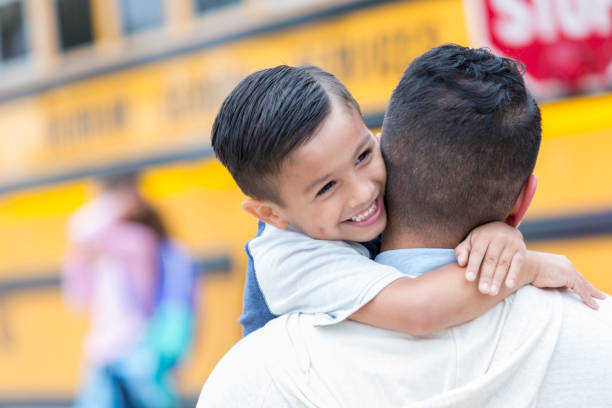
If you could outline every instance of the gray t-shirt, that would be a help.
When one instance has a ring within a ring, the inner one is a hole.
[[[314,323],[324,325],[333,324],[344,320],[367,303],[385,287],[395,280],[407,276],[393,267],[381,264],[369,259],[369,252],[363,245],[353,242],[314,239],[295,229],[290,228],[282,230],[267,224],[261,233],[248,243],[248,251],[253,260],[254,271],[257,282],[270,312],[275,315],[280,315],[299,312],[315,315]]]

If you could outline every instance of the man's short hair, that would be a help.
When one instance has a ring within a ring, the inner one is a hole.
[[[478,225],[505,218],[534,168],[541,140],[541,120],[539,108],[526,88],[522,75],[523,66],[514,60],[497,56],[485,49],[474,49],[450,44],[436,47],[414,60],[407,69],[391,97],[383,124],[382,149],[387,167],[386,201],[390,219],[410,228],[437,228],[451,234],[465,234]]]
[[[330,96],[360,113],[359,105],[345,87],[335,76],[314,66],[293,67],[283,65],[255,72],[241,81],[224,101],[215,119],[212,130],[212,145],[217,157],[230,172],[241,190],[248,196],[282,204],[277,184],[278,176],[284,160],[293,150],[307,142],[327,117],[332,108]]]

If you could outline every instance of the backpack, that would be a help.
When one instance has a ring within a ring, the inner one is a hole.
[[[196,291],[198,287],[198,275],[194,260],[182,247],[170,240],[164,240],[161,244],[158,258],[159,266],[159,277],[155,297],[154,310],[145,340],[159,355],[161,368],[165,370],[172,368],[178,364],[190,348],[195,323]]]

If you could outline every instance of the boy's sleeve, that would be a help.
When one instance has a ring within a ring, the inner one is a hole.
[[[253,258],[256,276],[267,305],[272,313],[278,315],[295,312],[300,312],[320,315],[319,324],[332,324],[345,319],[366,304],[386,286],[395,280],[406,276],[394,268],[379,264],[368,258],[368,252],[362,245],[340,241],[330,241],[313,239],[298,231],[280,230],[267,225],[264,233],[249,243],[249,249]]]

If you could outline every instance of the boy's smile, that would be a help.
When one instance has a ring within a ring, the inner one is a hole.
[[[386,177],[386,171],[378,143],[367,128],[359,114],[352,108],[332,99],[332,110],[326,119],[308,142],[294,150],[285,160],[281,168],[279,179],[279,190],[283,205],[275,207],[281,219],[316,239],[366,241],[374,238],[382,232],[386,224],[386,213],[383,200]]]
[[[356,226],[365,227],[370,225],[377,221],[382,213],[383,207],[380,197],[375,200],[367,210],[343,222],[352,223]]]

